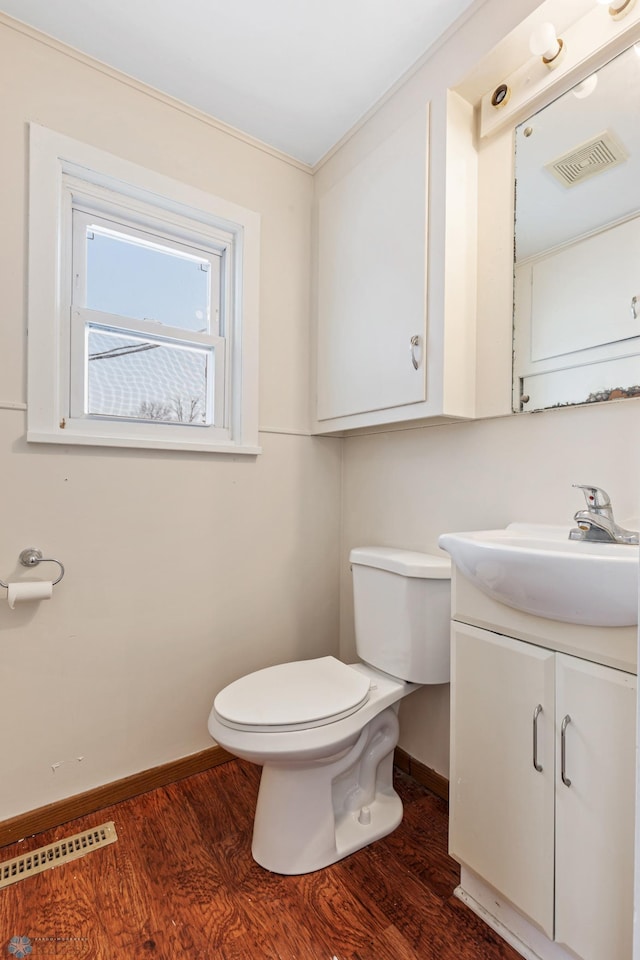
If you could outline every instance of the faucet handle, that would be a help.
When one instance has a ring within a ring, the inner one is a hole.
[[[587,507],[591,510],[603,509],[611,506],[611,502],[608,493],[602,489],[592,485],[572,484],[572,486],[583,490]]]

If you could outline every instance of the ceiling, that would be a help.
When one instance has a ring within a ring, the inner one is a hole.
[[[311,166],[322,158],[468,8],[480,6],[484,0],[205,0],[65,0],[0,0],[0,10],[111,66],[237,128]]]

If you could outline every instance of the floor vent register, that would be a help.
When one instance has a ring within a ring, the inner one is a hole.
[[[118,839],[113,821],[107,822],[97,827],[89,829],[65,839],[42,847],[22,856],[0,863],[0,889],[33,875],[85,856],[92,851],[113,843]]]

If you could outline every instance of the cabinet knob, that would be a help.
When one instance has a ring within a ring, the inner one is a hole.
[[[420,335],[413,335],[410,340],[411,348],[411,360],[414,368],[416,371],[419,367],[420,361],[416,357],[416,348],[420,346]]]

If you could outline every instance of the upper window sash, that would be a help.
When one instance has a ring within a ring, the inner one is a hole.
[[[135,226],[115,207],[111,218],[96,214],[76,199],[72,199],[72,286],[70,297],[72,306],[91,308],[133,320],[146,320],[157,323],[159,334],[166,327],[177,327],[187,337],[196,332],[224,336],[223,298],[222,285],[227,279],[224,269],[228,243],[214,250],[209,246],[189,244],[167,232],[161,233],[150,224],[145,231]],[[98,271],[101,259],[104,269],[118,270],[130,287],[134,281],[145,294],[145,301],[131,291],[129,297],[117,295],[117,283],[101,289]],[[175,284],[179,281],[185,295],[180,311],[195,308],[191,317],[177,312],[175,303],[171,302],[169,271]],[[101,245],[102,253],[91,258],[92,244]],[[93,275],[92,291],[88,289],[90,264]],[[130,243],[132,256],[123,264]],[[133,273],[136,263],[140,272],[139,279]]]

